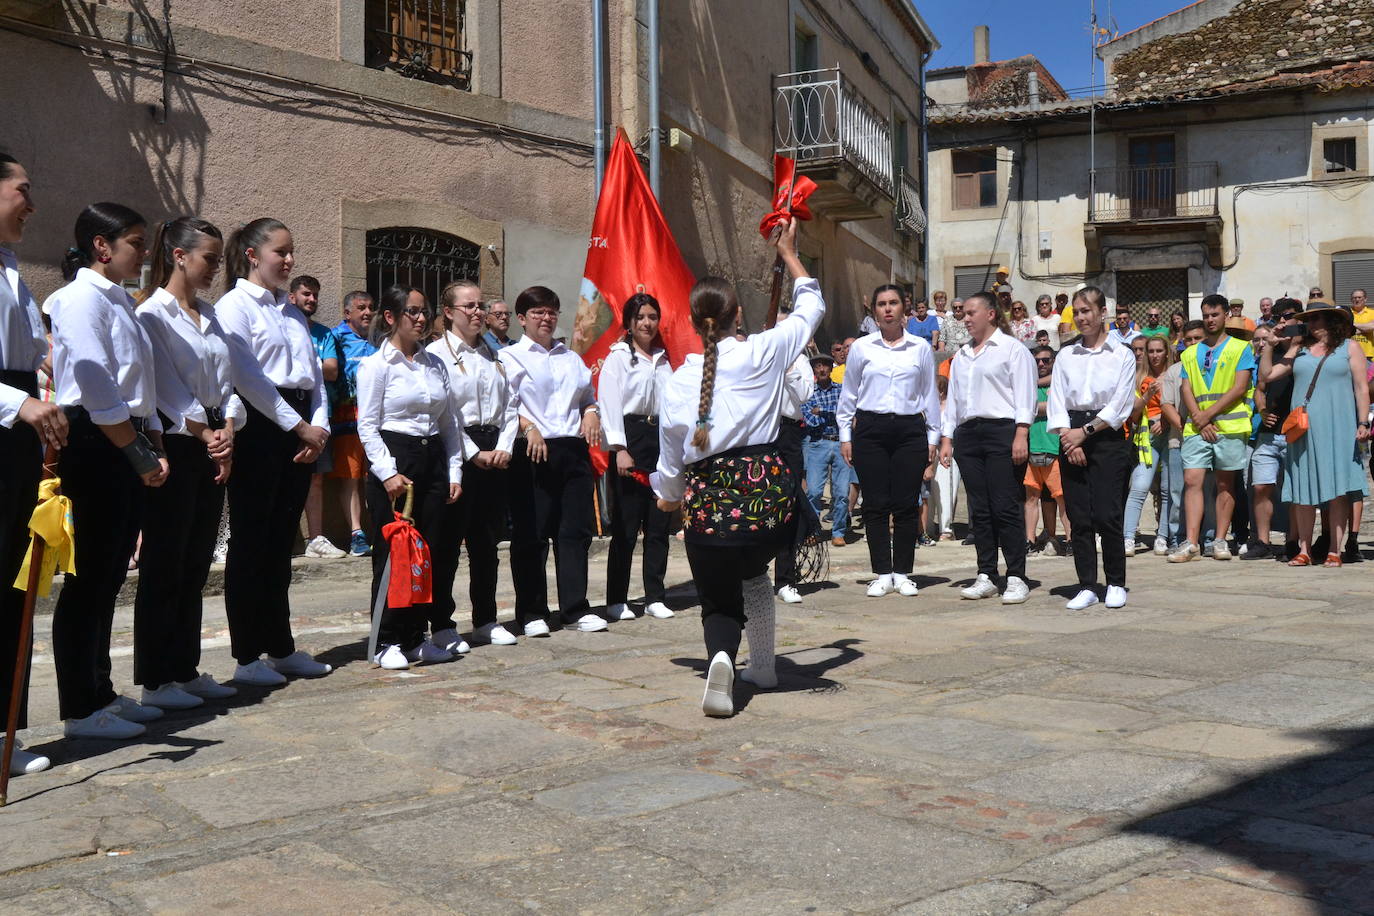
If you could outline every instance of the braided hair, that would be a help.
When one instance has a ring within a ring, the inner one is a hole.
[[[631,366],[637,366],[638,358],[633,339],[633,325],[641,308],[647,306],[652,308],[661,317],[662,311],[658,301],[654,296],[645,292],[637,292],[628,298],[622,307],[622,326],[625,330],[623,341],[629,348],[631,356]],[[657,337],[655,343],[661,343],[661,337]]]
[[[702,378],[696,430],[692,439],[693,446],[704,450],[709,442],[712,406],[718,357],[717,342],[720,335],[732,327],[739,313],[739,306],[734,287],[722,277],[706,276],[697,281],[690,294],[691,320],[703,343]]]

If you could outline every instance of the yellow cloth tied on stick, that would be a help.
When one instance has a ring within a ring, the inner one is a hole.
[[[33,537],[14,585],[18,589],[27,589],[30,567],[37,539],[42,538],[46,545],[42,558],[37,587],[39,596],[49,595],[53,578],[59,566],[63,572],[75,573],[74,523],[70,499],[60,494],[61,480],[55,477],[42,480],[39,485],[39,501],[31,516],[29,529]]]

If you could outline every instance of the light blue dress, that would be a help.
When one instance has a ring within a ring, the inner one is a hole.
[[[1287,447],[1282,494],[1285,501],[1306,506],[1317,506],[1348,494],[1367,495],[1364,469],[1356,437],[1357,419],[1349,360],[1344,348],[1326,360],[1307,408],[1310,420],[1308,433]],[[1304,348],[1294,362],[1293,407],[1300,406],[1321,358]]]

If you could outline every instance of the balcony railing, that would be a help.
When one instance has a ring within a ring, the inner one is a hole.
[[[1091,189],[1089,221],[1097,223],[1208,218],[1219,216],[1218,195],[1219,168],[1216,162],[1099,168],[1090,174]]]
[[[796,159],[802,172],[808,163],[843,162],[853,166],[890,198],[894,195],[893,159],[890,123],[844,78],[838,67],[820,70],[784,74],[774,79],[775,148],[778,153]]]
[[[899,169],[898,174],[896,203],[894,210],[894,217],[897,230],[915,235],[925,233],[927,226],[927,217],[921,205],[919,188],[910,173]]]

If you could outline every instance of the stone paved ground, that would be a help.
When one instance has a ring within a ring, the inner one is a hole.
[[[696,615],[615,624],[609,634],[560,633],[511,648],[484,647],[453,663],[386,675],[362,663],[366,562],[336,561],[296,588],[300,642],[340,668],[333,676],[272,691],[245,690],[234,703],[165,718],[142,743],[113,747],[59,738],[45,616],[40,625],[31,744],[60,762],[51,772],[13,781],[10,805],[0,811],[0,911],[25,913],[276,912],[656,913],[1161,914],[1332,914],[1374,911],[1374,564],[1329,571],[1209,560],[1178,567],[1148,555],[1130,561],[1131,605],[1123,611],[1062,609],[1071,560],[1033,559],[1034,598],[1019,608],[957,599],[973,550],[950,543],[919,551],[920,598],[863,598],[863,545],[835,551],[832,585],[779,612],[780,690],[736,695],[743,712],[726,722],[700,715],[702,655]],[[207,606],[205,668],[222,676],[230,672],[221,602]],[[130,685],[128,612],[116,621],[116,684]],[[672,575],[685,580],[685,563],[675,552]],[[676,590],[677,606],[691,607],[690,589]]]

